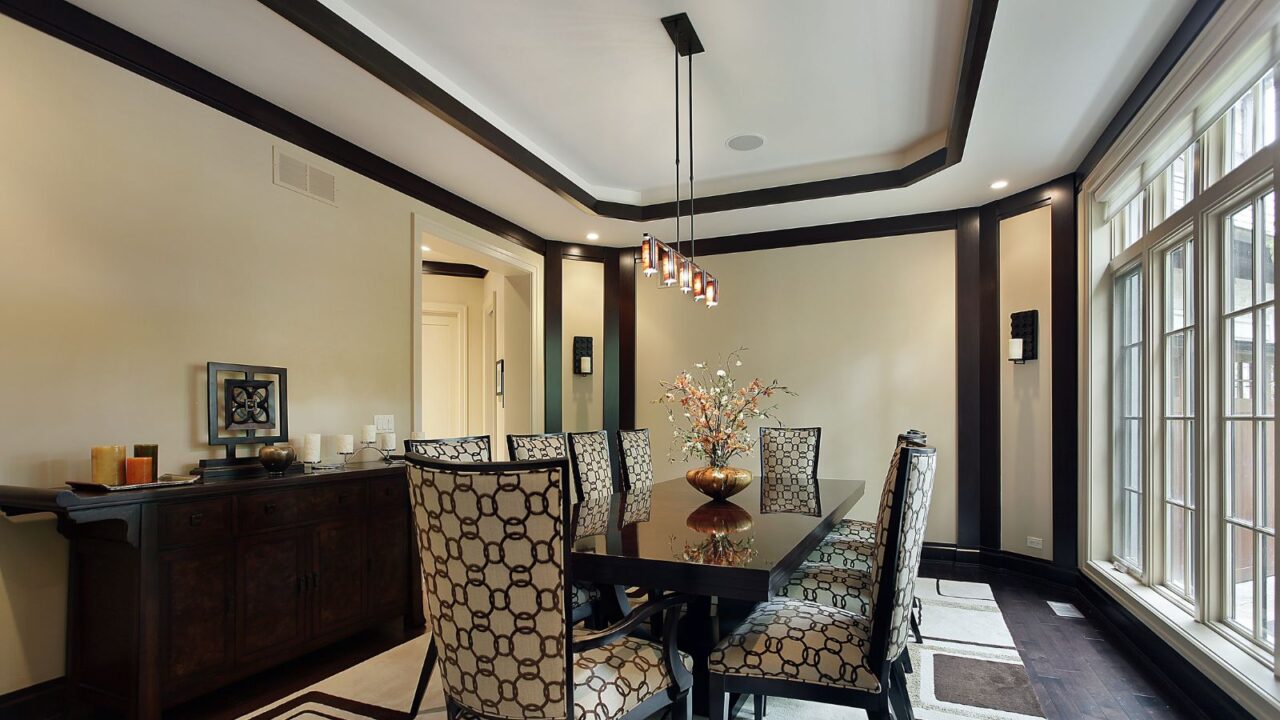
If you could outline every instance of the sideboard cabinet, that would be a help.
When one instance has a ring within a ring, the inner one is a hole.
[[[103,706],[135,718],[159,718],[161,710],[380,623],[401,617],[408,625],[422,625],[420,573],[413,538],[404,466],[368,463],[340,471],[271,478],[213,481],[192,485],[111,493],[89,493],[0,486],[0,510],[11,515],[52,511],[70,542],[67,657],[68,701],[73,712]]]

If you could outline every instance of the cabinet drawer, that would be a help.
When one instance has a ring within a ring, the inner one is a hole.
[[[216,540],[229,536],[232,528],[231,517],[231,498],[218,498],[214,499],[184,503],[160,505],[158,509],[159,523],[159,541],[162,547],[170,547]]]
[[[298,490],[289,490],[247,495],[239,499],[239,528],[241,532],[247,532],[290,525],[298,522],[301,516],[301,500],[302,492]]]
[[[308,498],[307,519],[317,519],[342,517],[362,511],[364,507],[364,482],[344,482],[327,484],[311,488]]]
[[[407,507],[408,497],[408,489],[407,480],[404,476],[372,479],[369,483],[369,488],[371,495],[371,505],[377,509],[389,508],[394,509]]]

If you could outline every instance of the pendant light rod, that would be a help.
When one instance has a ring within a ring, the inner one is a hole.
[[[695,194],[694,177],[694,134],[693,119],[694,115],[693,108],[693,71],[692,67],[693,57],[692,52],[688,57],[688,114],[689,158],[690,198],[689,200],[690,226],[689,238],[691,243],[690,258],[696,258],[696,237],[694,233],[694,198]]]
[[[675,91],[674,95],[675,161],[674,175],[675,183],[676,214],[675,219],[676,235],[675,239],[676,243],[675,247],[679,251],[681,229],[680,156],[680,118],[679,107],[680,73],[679,62],[680,58],[679,47],[679,30],[677,30],[675,38],[676,52],[674,56],[674,65]]]

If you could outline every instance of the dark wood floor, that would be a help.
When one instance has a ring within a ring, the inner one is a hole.
[[[1090,612],[1076,591],[1009,573],[974,567],[926,565],[921,575],[991,584],[1048,720],[1124,719],[1168,719],[1189,720],[1200,716],[1176,706],[1173,695],[1132,652],[1091,618],[1073,619],[1056,616],[1046,601],[1070,602],[1086,614]],[[413,635],[394,625],[351,639],[167,712],[165,720],[232,720],[410,639]]]
[[[1089,616],[1090,611],[1078,591],[1011,573],[966,566],[932,566],[922,569],[922,575],[990,584],[1027,670],[1037,696],[1048,720],[1117,719],[1166,719],[1189,720],[1201,715],[1178,705],[1174,693],[1149,671],[1143,660]],[[1047,601],[1071,603],[1087,617],[1083,619],[1061,617],[1050,608]]]

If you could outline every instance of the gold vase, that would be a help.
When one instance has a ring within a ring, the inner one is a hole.
[[[686,472],[686,479],[691,485],[704,494],[716,500],[722,500],[736,494],[747,487],[752,479],[749,471],[741,468],[709,466]]]

